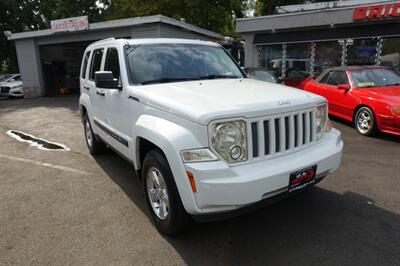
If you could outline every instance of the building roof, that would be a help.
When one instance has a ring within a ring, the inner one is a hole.
[[[350,24],[354,24],[353,17],[354,5],[350,6],[345,6],[329,7],[325,9],[311,10],[305,9],[304,11],[276,14],[265,16],[261,16],[249,18],[243,18],[237,19],[236,28],[237,33],[262,32],[268,32],[278,30],[285,30],[295,28],[306,28],[304,27],[315,28],[326,26],[333,27],[337,25]],[[382,20],[381,22],[399,20],[400,17]],[[369,6],[374,5],[369,1],[366,3],[360,5]],[[397,1],[392,0],[385,3],[397,3]],[[381,3],[382,1],[377,0],[376,3]]]
[[[124,27],[137,26],[145,24],[158,23],[162,23],[181,28],[185,30],[190,31],[207,36],[217,39],[222,39],[225,37],[223,35],[201,28],[185,22],[176,20],[162,15],[154,15],[152,16],[137,17],[124,19],[105,21],[104,22],[90,23],[88,31],[82,31],[82,32],[103,30]],[[8,40],[14,40],[30,38],[36,38],[54,35],[51,29],[44,29],[46,30],[31,31],[27,32],[13,33],[8,36]],[[57,33],[57,35],[65,34],[69,34],[69,31],[64,33]]]

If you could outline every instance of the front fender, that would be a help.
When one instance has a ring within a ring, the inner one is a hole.
[[[151,142],[160,148],[166,157],[174,177],[183,205],[188,213],[199,212],[184,166],[180,153],[182,150],[196,148],[201,148],[202,146],[192,133],[186,128],[173,122],[154,116],[145,114],[139,117],[133,131],[135,134],[134,138],[136,141],[136,154],[134,162],[136,169],[141,169],[139,151],[139,139],[143,138]]]

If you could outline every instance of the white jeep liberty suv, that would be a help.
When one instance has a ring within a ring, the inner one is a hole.
[[[340,166],[343,144],[340,132],[332,127],[328,120],[327,103],[325,99],[316,95],[281,85],[248,79],[238,65],[220,45],[211,42],[179,39],[108,39],[91,44],[85,51],[82,63],[80,82],[80,107],[87,145],[91,154],[95,155],[108,146],[132,163],[142,180],[146,199],[154,223],[158,230],[166,234],[178,234],[191,216],[198,221],[203,221],[234,216],[292,194],[318,182]]]

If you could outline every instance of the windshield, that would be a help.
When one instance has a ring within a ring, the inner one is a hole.
[[[0,78],[0,82],[4,82],[11,78],[13,75],[1,75]]]
[[[248,76],[249,78],[258,80],[270,82],[275,83],[277,83],[277,79],[270,73],[266,71],[262,70],[249,70],[248,72]]]
[[[351,75],[354,83],[355,87],[360,88],[395,86],[400,85],[400,75],[396,72],[392,70],[388,69],[364,69],[362,70],[353,70]]]
[[[239,68],[229,56],[221,47],[205,45],[189,44],[148,44],[136,46],[128,46],[126,50],[130,68],[131,76],[131,83],[136,84],[143,84],[162,83],[178,81],[225,78],[243,78],[243,75]]]

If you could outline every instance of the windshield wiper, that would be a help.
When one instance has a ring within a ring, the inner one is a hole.
[[[149,84],[162,83],[167,83],[171,82],[184,81],[197,80],[199,79],[195,77],[187,78],[169,77],[165,77],[161,78],[152,80],[144,81],[139,84],[144,85]]]
[[[199,79],[215,79],[230,78],[240,78],[239,76],[233,75],[221,75],[209,74],[211,75],[201,76],[200,75]]]
[[[392,83],[394,84],[389,84],[385,85],[385,87],[396,86],[400,86],[400,83]]]

